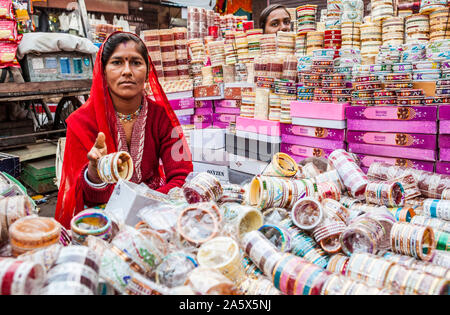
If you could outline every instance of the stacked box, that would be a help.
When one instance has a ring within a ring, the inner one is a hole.
[[[146,30],[141,32],[141,38],[143,39],[149,53],[149,55],[152,61],[158,76],[161,81],[164,81],[164,74],[162,62],[162,59],[160,43],[159,30]]]
[[[353,106],[347,108],[347,134],[348,150],[360,156],[363,170],[369,168],[371,163],[383,161],[395,165],[402,165],[433,172],[437,156],[437,106]]]
[[[337,149],[346,149],[345,140],[345,133],[346,123],[345,110],[349,104],[345,103],[335,103],[313,102],[297,101],[291,103],[291,107],[292,125],[284,125],[281,129],[281,136],[282,142],[280,150],[292,156],[298,162],[306,158],[313,157],[323,157],[327,158],[330,153]]]
[[[436,172],[442,174],[450,175],[450,104],[448,104],[439,106],[439,137],[438,141],[439,145],[439,160],[436,164]]]

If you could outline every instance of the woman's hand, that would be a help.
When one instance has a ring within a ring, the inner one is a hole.
[[[88,170],[88,178],[91,182],[95,184],[99,184],[103,183],[103,182],[98,175],[97,168],[97,163],[99,159],[107,154],[107,147],[105,141],[105,136],[103,132],[99,132],[95,144],[87,155],[89,161]]]

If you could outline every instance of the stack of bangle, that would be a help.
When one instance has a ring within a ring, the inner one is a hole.
[[[254,278],[254,279],[258,278],[263,275],[262,271],[253,263],[247,255],[242,255],[242,265],[244,269],[244,273],[250,278]]]
[[[317,184],[317,197],[319,201],[326,199],[340,200],[341,198],[341,192],[337,185],[335,183],[331,182],[323,182]]]
[[[166,288],[152,281],[146,277],[141,275],[137,273],[134,273],[128,283],[126,290],[126,295],[160,295],[169,294]]]
[[[9,232],[9,227],[17,220],[23,217],[33,214],[35,210],[28,196],[17,195],[19,196],[13,196],[2,198],[0,198],[0,243],[7,240]]]
[[[332,170],[319,174],[314,177],[314,181],[318,184],[325,182],[332,182],[339,188],[341,192],[345,192],[345,187],[342,182],[337,171],[338,170]]]
[[[36,262],[28,261],[24,261],[8,258],[0,258],[0,295],[23,295],[40,294],[41,289],[44,284],[46,277],[46,272],[43,266]]]
[[[449,269],[450,269],[450,252],[438,250],[437,251],[436,249],[435,254],[432,260],[432,263],[443,267]]]
[[[9,234],[13,255],[17,257],[19,255],[31,250],[43,248],[50,246],[59,242],[61,229],[59,223],[55,220],[51,218],[28,216],[15,221],[10,227]]]
[[[279,152],[274,155],[271,162],[261,175],[268,176],[291,177],[295,176],[298,171],[298,166],[294,159],[287,154]]]
[[[448,221],[450,221],[450,200],[448,200],[426,199],[423,205],[424,215],[426,215],[433,218],[437,218],[442,219]]]
[[[322,202],[322,206],[325,212],[326,211],[332,214],[337,220],[341,220],[344,223],[346,223],[348,219],[349,215],[349,210],[340,203],[338,201],[331,199],[324,199]]]
[[[209,201],[217,201],[221,198],[223,193],[223,189],[221,184],[217,178],[213,176],[206,172],[203,172],[198,174],[183,186],[184,195],[188,203],[192,204],[195,203]]]
[[[444,251],[450,251],[450,233],[438,230],[435,230],[436,248],[436,249]]]
[[[413,257],[396,254],[391,252],[387,252],[381,256],[387,260],[388,260],[407,267],[413,269],[422,271],[434,275],[434,276],[443,278],[450,279],[450,269],[438,265],[433,263],[425,262],[417,260]]]
[[[288,231],[284,227],[276,225],[269,224],[265,224],[258,229],[268,240],[276,246],[276,248],[282,252],[290,252],[292,248],[291,237]]]
[[[299,200],[295,203],[292,209],[291,214],[291,218],[294,224],[301,229],[311,231],[316,227],[317,227],[322,220],[323,216],[323,210],[320,202],[313,198],[307,197]]]
[[[369,286],[363,282],[351,279],[351,278],[335,274],[331,274],[328,278],[324,285],[322,290],[321,295],[392,295],[392,293],[384,289],[376,288],[378,287]]]
[[[263,278],[247,278],[240,282],[238,286],[241,292],[245,295],[281,295],[280,291],[274,287],[273,283],[269,279]]]
[[[388,289],[400,294],[411,295],[444,295],[448,294],[449,284],[449,280],[431,275],[423,271],[411,269],[395,263],[394,264],[387,274],[384,285]]]
[[[394,215],[395,219],[399,222],[411,222],[412,218],[416,215],[413,207],[405,206],[404,207],[400,207],[388,208],[389,211]]]
[[[395,264],[377,256],[365,253],[354,253],[350,258],[347,268],[346,272],[346,276],[351,278],[355,280],[360,280],[366,283],[367,285],[376,287],[381,288],[385,287],[386,278],[390,270]],[[386,288],[389,290],[396,291],[391,288]]]
[[[112,236],[112,222],[108,215],[103,211],[93,209],[89,209],[81,212],[72,218],[71,222],[72,242],[76,245],[84,245],[87,237],[90,235],[101,238],[106,241],[110,240]]]
[[[364,199],[364,194],[366,187],[368,183],[368,178],[361,169],[356,163],[352,156],[344,150],[340,149],[332,152],[329,157],[330,162],[331,162],[336,170],[337,170],[347,189],[350,193],[352,197],[359,199]]]
[[[197,246],[210,240],[216,236],[219,232],[219,222],[217,218],[217,214],[206,207],[199,207],[194,205],[185,208],[179,215],[177,221],[177,231],[182,240],[186,241],[190,244]]]
[[[273,270],[272,277],[275,288],[276,288],[286,295],[319,295],[326,280],[331,273],[329,271],[325,270],[314,264],[312,264],[303,259],[291,254],[285,254],[276,264]]]
[[[407,223],[400,222],[402,223],[395,223],[392,228],[390,236],[391,242],[391,248],[393,252],[411,256],[425,261],[429,261],[432,259],[436,245],[435,236],[432,229],[428,227],[423,227]]]
[[[390,182],[376,181],[372,181],[367,184],[365,192],[366,202],[375,204],[380,205],[384,205],[388,207],[394,207],[403,206],[405,199],[403,186],[398,182]]]
[[[429,39],[429,33],[430,29],[429,24],[429,19],[428,15],[413,14],[405,18],[405,30],[406,36],[405,43],[418,43],[427,42]]]
[[[347,196],[342,196],[342,197],[339,201],[342,205],[348,209],[351,209],[354,205],[361,204],[361,200],[352,198]]]
[[[338,253],[331,256],[328,264],[326,268],[330,272],[342,275],[346,275],[346,270],[350,257],[347,256],[340,253]]]
[[[219,271],[215,269],[211,268],[201,267],[197,267],[188,274],[186,280],[184,284],[191,288],[193,292],[197,295],[236,295],[240,293],[233,282],[226,277]]]
[[[187,277],[190,272],[198,267],[198,264],[194,257],[182,251],[175,251],[164,257],[161,263],[157,266],[155,275],[156,283],[171,288],[178,286],[183,285]]]
[[[224,218],[224,224],[223,228],[226,229],[229,234],[232,234],[238,237],[242,237],[246,233],[255,230],[259,229],[263,224],[263,217],[260,211],[253,206],[237,204],[238,203],[226,203],[221,206]]]
[[[378,249],[381,250],[386,250],[390,248],[390,234],[393,224],[397,222],[394,216],[385,208],[381,208],[374,211],[367,212],[363,216],[371,218],[377,221],[383,226],[385,233],[384,232],[384,237],[380,242],[378,245]]]
[[[450,222],[443,220],[422,215],[417,215],[413,217],[412,218],[410,222],[410,223],[416,225],[423,226],[427,226],[433,229],[434,230],[440,230],[445,232],[450,233]]]
[[[217,269],[228,278],[232,281],[236,281],[238,278],[242,278],[244,273],[242,268],[239,247],[238,243],[230,237],[217,237],[201,245],[197,254],[197,260],[200,266]]]
[[[134,168],[132,158],[128,153],[124,151],[118,152],[106,155],[100,158],[97,163],[97,167],[98,175],[103,182],[112,184],[117,183],[120,179],[128,181],[132,178]],[[120,165],[118,164],[119,158],[122,162]],[[122,170],[118,171],[120,167]]]
[[[286,228],[291,235],[292,243],[292,248],[291,253],[323,268],[327,267],[328,261],[328,256],[323,250],[315,241],[314,239],[302,231],[297,227],[293,223],[291,219],[286,219],[281,222],[280,225]]]
[[[363,216],[360,216],[353,220],[347,227],[345,231],[340,235],[340,240],[344,253],[350,256],[351,255],[358,252],[375,254],[378,250],[380,245],[385,238],[386,231],[381,223],[375,219]]]
[[[60,244],[55,244],[50,246],[43,249],[39,249],[27,252],[16,258],[22,261],[30,261],[38,263],[42,265],[48,271],[50,268],[56,261],[63,246]]]
[[[354,211],[358,211],[366,213],[368,212],[375,211],[381,209],[386,209],[386,206],[382,206],[370,204],[360,203],[356,203],[358,204],[353,204],[349,209],[349,210]]]
[[[241,240],[241,245],[245,252],[252,261],[266,276],[270,276],[276,263],[282,258],[282,254],[261,232],[257,231],[252,231],[244,235]]]

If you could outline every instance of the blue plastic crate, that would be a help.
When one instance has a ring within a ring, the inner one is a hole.
[[[21,169],[20,161],[18,156],[16,156],[5,153],[0,152],[0,171],[8,174],[16,178],[20,177]]]

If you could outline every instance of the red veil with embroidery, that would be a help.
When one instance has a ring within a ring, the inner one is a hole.
[[[55,219],[68,229],[70,226],[70,221],[74,214],[84,209],[84,204],[81,173],[88,162],[86,154],[94,145],[98,132],[103,132],[105,135],[108,153],[117,152],[118,148],[118,140],[116,136],[118,132],[117,127],[117,119],[115,110],[111,99],[109,93],[103,71],[102,58],[104,44],[102,45],[98,53],[94,67],[92,85],[89,98],[85,104],[78,110],[84,111],[84,115],[78,115],[75,120],[71,117],[67,118],[68,130],[76,136],[77,143],[66,142],[65,151],[61,178],[55,215]],[[179,121],[171,107],[167,98],[158,80],[155,68],[149,56],[149,63],[148,82],[153,94],[154,101],[160,105],[164,105],[165,110],[173,128],[177,128],[178,134],[183,143],[183,147],[187,146],[186,141],[182,132]],[[160,176],[164,179],[164,175],[160,167]],[[110,35],[106,41],[112,36],[118,32]],[[146,119],[152,119],[149,115]],[[137,38],[141,39],[134,34]]]

